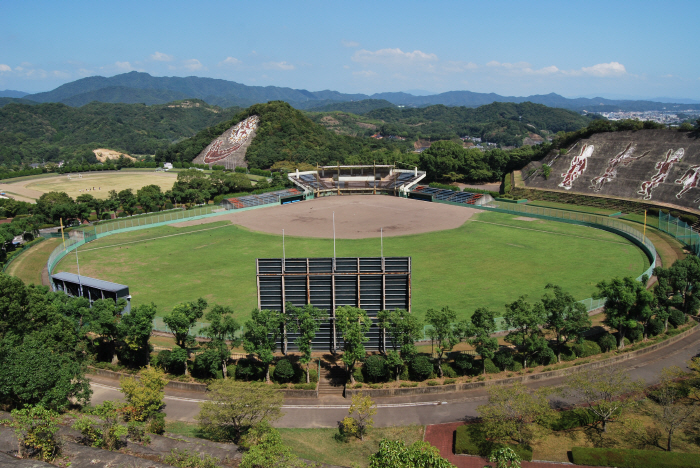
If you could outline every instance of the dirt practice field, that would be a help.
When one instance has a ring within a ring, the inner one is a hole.
[[[22,201],[34,202],[44,193],[54,191],[65,192],[74,199],[85,192],[99,199],[106,199],[110,190],[119,191],[130,188],[135,192],[144,186],[154,184],[160,186],[163,191],[171,189],[177,178],[177,173],[157,172],[128,172],[106,171],[81,173],[82,179],[75,174],[70,174],[70,180],[66,174],[53,177],[47,177],[0,184],[0,190],[6,191],[15,198]]]
[[[390,196],[357,195],[324,197],[313,200],[263,209],[235,212],[227,215],[174,224],[175,228],[229,220],[234,224],[245,227],[253,231],[264,232],[281,235],[283,229],[286,236],[329,238],[333,238],[333,214],[335,213],[336,238],[345,239],[359,239],[373,237],[380,237],[381,229],[385,237],[415,234],[458,228],[474,215],[478,210],[466,207],[426,202]]]

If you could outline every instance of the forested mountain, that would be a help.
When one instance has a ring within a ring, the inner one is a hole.
[[[578,110],[588,109],[607,110],[700,110],[700,104],[673,104],[645,101],[615,100],[600,98],[584,98],[568,99],[554,93],[521,97],[500,95],[493,93],[476,93],[468,91],[453,91],[427,96],[416,96],[406,93],[377,93],[371,96],[363,94],[347,94],[329,90],[311,92],[307,90],[270,86],[249,86],[227,80],[195,77],[154,77],[146,73],[134,71],[111,77],[88,77],[60,86],[52,91],[28,95],[22,97],[39,102],[62,102],[72,105],[80,105],[89,101],[91,96],[97,100],[111,102],[141,102],[164,103],[173,99],[196,98],[221,107],[244,106],[275,100],[283,100],[298,108],[306,109],[324,106],[336,102],[359,101],[367,99],[383,99],[395,105],[418,107],[440,104],[451,106],[475,107],[496,102],[510,102],[517,103],[532,102],[549,106]],[[95,91],[114,87],[123,89],[102,94]]]
[[[467,135],[481,138],[486,141],[508,146],[521,146],[524,139],[533,133],[544,137],[562,131],[574,131],[586,126],[592,120],[574,112],[531,103],[518,104],[508,103],[494,103],[476,108],[460,107],[450,107],[439,105],[422,108],[408,108],[386,107],[369,111],[362,116],[340,113],[315,113],[310,115],[314,121],[338,133],[354,135],[371,135],[377,132],[384,136],[396,136],[413,140],[419,139],[442,140],[456,139]]]
[[[30,105],[34,105],[39,104],[35,101],[33,101],[26,99],[19,98],[5,97],[0,97],[0,108],[1,108],[10,103],[16,103]]]
[[[98,148],[107,148],[132,154],[154,154],[156,150],[165,148],[173,142],[192,136],[202,129],[231,118],[240,108],[223,109],[209,105],[201,101],[190,100],[171,103],[167,105],[147,106],[140,104],[115,104],[93,103],[77,108],[61,104],[47,104],[27,105],[12,103],[0,108],[0,165],[10,166],[16,164],[46,161],[70,160],[74,158],[84,158],[86,162],[95,162],[92,150]]]
[[[230,127],[250,116],[257,115],[260,119],[256,136],[246,152],[246,160],[251,168],[267,168],[280,161],[288,161],[312,164],[358,163],[389,162],[406,157],[406,150],[410,149],[408,142],[395,142],[339,135],[315,123],[300,111],[281,101],[274,101],[266,104],[257,104],[239,113],[232,119],[201,131],[194,137],[173,145],[165,150],[156,152],[156,160],[161,161],[191,161],[208,145]]]
[[[28,93],[20,91],[12,90],[1,90],[0,93],[0,97],[21,98],[30,93]]]
[[[314,107],[307,109],[310,112],[330,112],[337,111],[350,113],[358,115],[366,114],[368,112],[376,109],[389,108],[395,108],[394,104],[384,99],[366,99],[358,101],[338,102],[334,102],[321,106]]]
[[[114,86],[91,91],[72,96],[61,101],[63,103],[70,106],[79,107],[94,101],[105,103],[120,103],[131,104],[140,103],[148,105],[162,104],[189,98],[185,93],[175,91],[156,89],[147,90],[130,88],[119,86]]]

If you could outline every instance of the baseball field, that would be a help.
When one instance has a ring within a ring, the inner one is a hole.
[[[425,230],[398,229],[383,240],[384,256],[412,256],[412,308],[417,317],[423,318],[428,308],[450,307],[466,318],[478,307],[490,307],[502,314],[505,304],[525,294],[533,301],[541,296],[547,283],[556,283],[580,299],[590,297],[599,281],[618,276],[639,276],[650,264],[641,250],[626,240],[611,233],[587,227],[452,206],[398,199],[394,197],[363,197],[373,202],[400,203],[400,209],[415,206],[415,210],[399,211],[378,207],[382,214],[373,222],[392,227],[401,220]],[[203,297],[212,302],[232,306],[241,318],[247,318],[256,304],[255,258],[282,256],[282,237],[276,227],[288,208],[288,224],[297,228],[286,231],[285,247],[287,257],[328,257],[333,255],[333,240],[317,232],[330,222],[323,199],[292,205],[247,211],[255,223],[246,227],[246,220],[213,218],[185,225],[161,227],[104,237],[82,247],[79,253],[81,274],[129,285],[134,305],[153,302],[158,306],[159,315],[166,313],[177,303]],[[358,218],[352,219],[365,230],[336,241],[337,257],[380,256],[379,226]],[[408,213],[428,210],[439,219],[453,218],[440,210],[471,210],[454,228],[435,226],[426,214],[422,225],[407,219]],[[332,197],[331,203],[336,219],[357,215],[372,218],[373,210],[346,203],[339,199],[358,201],[361,197]],[[76,272],[75,255],[69,255],[53,270]],[[299,235],[300,218],[309,236]],[[309,217],[314,209],[318,218]]]

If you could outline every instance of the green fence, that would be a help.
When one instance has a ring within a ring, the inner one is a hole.
[[[659,222],[658,229],[667,233],[685,245],[693,251],[696,256],[700,254],[700,235],[695,231],[685,222],[669,214],[659,211]]]

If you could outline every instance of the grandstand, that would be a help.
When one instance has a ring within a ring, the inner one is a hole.
[[[408,194],[409,198],[412,198],[429,201],[438,201],[463,204],[476,205],[486,204],[492,200],[490,196],[478,193],[462,192],[424,186],[418,186]]]
[[[233,210],[271,204],[285,204],[303,200],[305,195],[297,189],[291,187],[291,189],[269,192],[257,195],[250,195],[239,197],[235,197],[222,200],[222,206],[227,210]]]
[[[313,171],[296,172],[288,175],[289,179],[306,194],[312,194],[316,196],[348,194],[368,194],[387,193],[406,196],[414,186],[425,177],[425,172],[418,171],[416,167],[412,170],[398,169],[393,165],[356,165],[348,166],[338,165],[336,166],[322,166]]]

